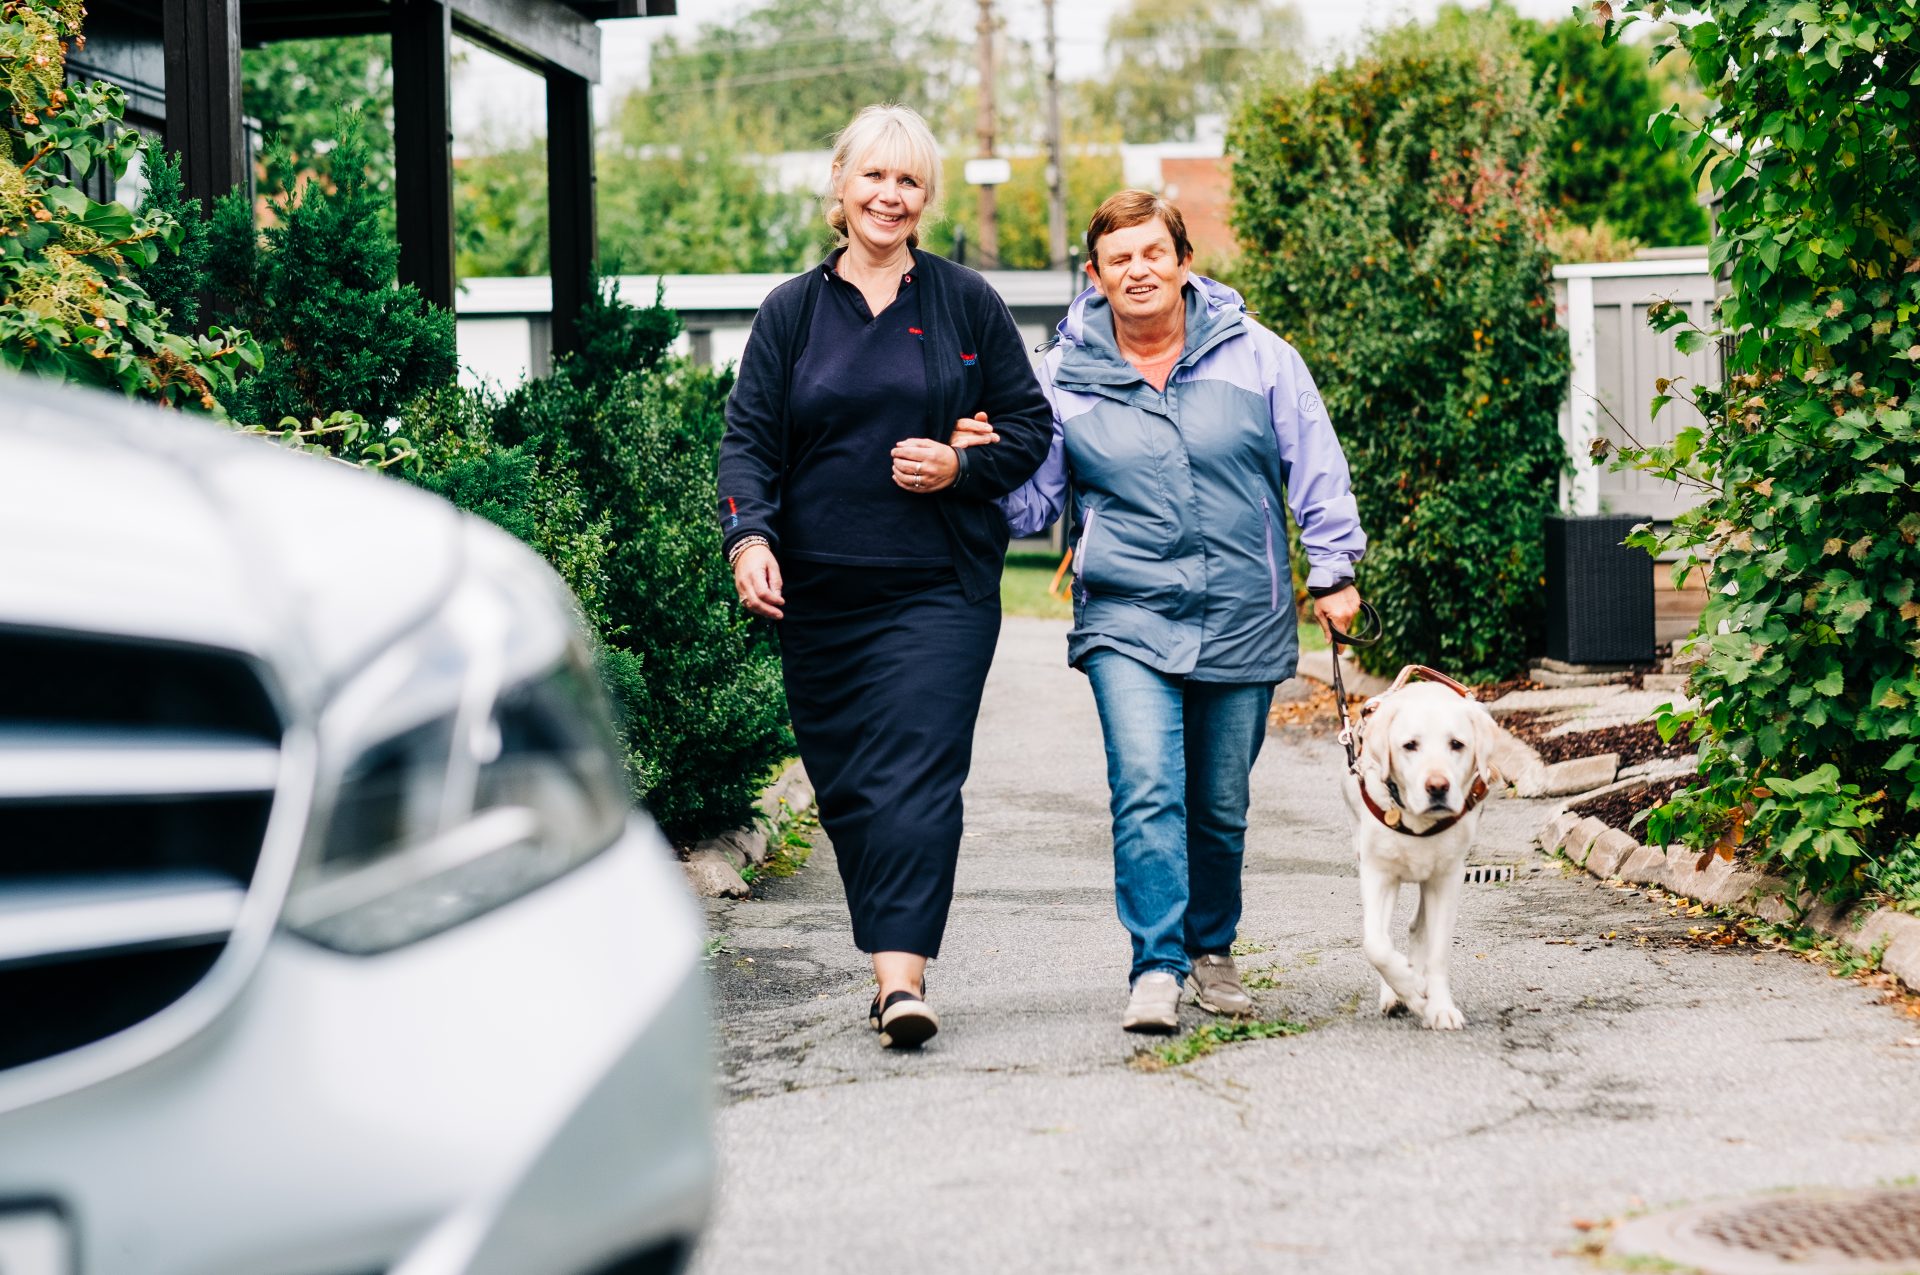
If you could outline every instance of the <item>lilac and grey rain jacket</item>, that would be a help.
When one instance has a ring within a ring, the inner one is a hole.
[[[1242,298],[1231,288],[1195,274],[1186,290],[1186,344],[1162,392],[1154,390],[1118,352],[1110,308],[1092,287],[1075,299],[1039,372],[1053,411],[1052,447],[1036,476],[999,502],[1014,535],[1035,534],[1060,515],[1070,487],[1075,500],[1074,627],[1069,636],[1069,663],[1076,665],[1093,649],[1114,648],[1163,673],[1214,682],[1278,682],[1294,674],[1298,650],[1282,503],[1292,509],[1310,565],[1310,588],[1348,580],[1366,547],[1345,459],[1305,364],[1289,344],[1245,314]]]

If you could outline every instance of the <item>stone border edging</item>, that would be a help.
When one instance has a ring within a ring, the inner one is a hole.
[[[1730,911],[1746,913],[1774,923],[1804,925],[1865,956],[1884,945],[1878,967],[1896,977],[1909,991],[1920,992],[1920,918],[1896,910],[1865,905],[1847,907],[1811,902],[1798,917],[1788,902],[1790,887],[1783,879],[1715,857],[1704,870],[1695,866],[1701,852],[1685,846],[1660,848],[1639,843],[1629,834],[1612,828],[1593,816],[1582,817],[1562,809],[1546,819],[1535,842],[1548,856],[1556,853],[1600,879],[1619,878],[1634,884],[1658,886],[1675,894]]]
[[[703,897],[747,898],[751,890],[742,874],[745,868],[765,864],[770,850],[766,832],[757,824],[723,833],[695,844],[682,865],[694,893]],[[783,802],[793,811],[803,811],[812,805],[813,793],[802,762],[795,760],[765,789],[755,805],[768,820],[774,818]]]

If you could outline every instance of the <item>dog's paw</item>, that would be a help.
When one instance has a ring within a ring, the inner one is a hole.
[[[1379,994],[1379,1013],[1385,1017],[1403,1016],[1409,1013],[1408,1007],[1400,999],[1390,986],[1382,982]]]
[[[1423,1022],[1428,1029],[1443,1031],[1461,1030],[1465,1024],[1465,1019],[1459,1008],[1450,1001],[1443,1002],[1435,1001],[1427,1005],[1423,1014]]]

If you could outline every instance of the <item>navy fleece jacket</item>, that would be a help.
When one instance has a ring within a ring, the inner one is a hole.
[[[1022,338],[1004,302],[977,272],[916,249],[913,268],[919,285],[927,387],[924,437],[946,442],[959,420],[984,411],[1001,441],[960,451],[960,477],[953,486],[924,498],[938,503],[964,594],[976,603],[997,591],[1008,538],[1007,523],[995,501],[1025,484],[1047,455],[1053,434],[1052,412],[1034,374]],[[789,414],[789,383],[795,362],[807,344],[817,291],[827,282],[818,265],[772,290],[758,311],[726,407],[727,426],[718,458],[718,508],[725,549],[749,534],[765,535],[779,554],[784,478],[809,425]],[[874,463],[890,464],[883,454]]]

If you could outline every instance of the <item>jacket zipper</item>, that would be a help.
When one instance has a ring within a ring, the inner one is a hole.
[[[1082,532],[1077,549],[1074,555],[1073,572],[1076,581],[1082,581],[1088,549],[1091,543],[1091,537],[1097,515],[1097,508],[1089,506],[1084,509],[1085,516],[1082,528]]]
[[[1265,554],[1270,586],[1270,610],[1277,611],[1279,602],[1279,591],[1277,569],[1274,551],[1274,528],[1269,500],[1263,495],[1260,501],[1263,517],[1265,537]]]

